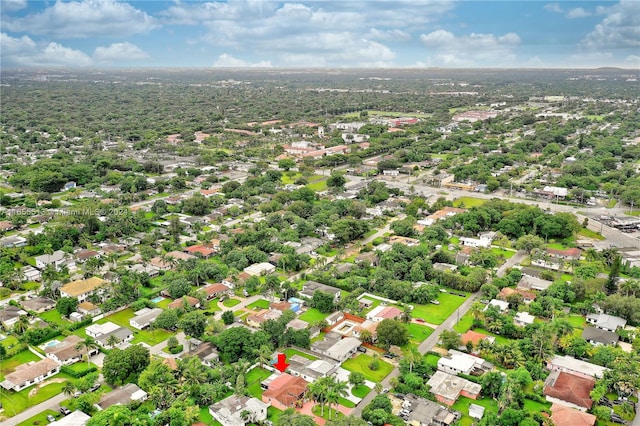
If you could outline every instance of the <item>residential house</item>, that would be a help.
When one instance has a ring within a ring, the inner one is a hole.
[[[42,278],[42,274],[40,270],[37,269],[30,265],[25,265],[21,270],[25,280],[28,281],[35,281],[40,282]]]
[[[83,315],[83,317],[93,317],[100,314],[102,309],[98,306],[88,301],[85,301],[77,305],[77,312]]]
[[[550,409],[551,410],[551,414],[550,418],[555,426],[595,426],[597,419],[595,415],[583,412],[558,403],[553,403]]]
[[[69,335],[63,340],[55,345],[46,347],[45,352],[46,356],[56,362],[62,365],[69,365],[81,361],[83,356],[87,353],[87,348],[83,345],[78,346],[78,344],[84,340],[80,337],[75,335]],[[98,354],[98,349],[92,348],[89,352],[89,357],[93,356]]]
[[[438,370],[451,374],[481,375],[489,371],[493,370],[494,366],[490,363],[482,358],[471,355],[466,353],[451,349],[448,357],[443,357],[439,358],[437,365]]]
[[[295,318],[288,323],[287,322],[286,328],[289,329],[298,330],[296,331],[304,330],[309,328],[309,323],[298,318]]]
[[[219,359],[219,355],[217,351],[213,345],[209,342],[203,342],[198,339],[193,338],[189,340],[189,350],[181,355],[181,358],[189,356],[194,356],[199,358],[202,363],[210,367],[214,366],[216,361]]]
[[[35,298],[25,300],[19,302],[24,309],[37,313],[42,313],[52,309],[56,307],[56,301],[46,297],[33,297]]]
[[[438,401],[448,406],[452,406],[457,401],[458,397],[463,396],[473,399],[477,399],[482,389],[481,385],[451,374],[441,371],[436,371],[432,376],[427,383],[431,391],[436,397]]]
[[[66,258],[66,253],[60,250],[57,250],[50,254],[45,254],[35,257],[36,267],[42,270],[48,265],[53,265],[56,269],[65,262]]]
[[[595,386],[595,380],[592,378],[586,378],[569,373],[560,371],[552,371],[546,380],[543,392],[547,400],[553,403],[559,403],[583,411],[590,409],[593,403],[590,397],[590,392]]]
[[[287,360],[290,365],[286,370],[292,375],[303,378],[306,382],[313,382],[319,378],[328,376],[334,374],[340,366],[339,362],[326,357],[320,354],[314,354],[319,359],[312,360],[296,354],[291,357]],[[265,390],[267,386],[266,379],[263,383]],[[277,356],[274,353],[274,358]]]
[[[509,303],[505,301],[494,299],[493,298],[485,308],[485,310],[490,306],[497,307],[498,311],[502,313],[506,312],[509,308]]]
[[[197,298],[190,296],[183,296],[183,297],[176,299],[167,306],[170,309],[178,309],[182,308],[186,305],[192,308],[198,309],[201,305],[199,300]]]
[[[131,331],[114,323],[110,322],[106,322],[102,324],[95,323],[85,328],[85,332],[88,336],[93,337],[101,346],[106,347],[106,343],[110,335],[115,334],[122,344],[123,339],[119,338],[122,337],[125,339],[132,340],[133,336]],[[126,330],[127,334],[125,336],[125,332],[121,331],[121,329]]]
[[[206,295],[207,300],[214,299],[229,293],[230,289],[229,287],[221,283],[216,283],[208,285],[202,289]]]
[[[355,259],[356,264],[363,263],[369,264],[373,266],[377,266],[379,262],[379,258],[377,254],[374,252],[363,252],[365,253],[360,253]]]
[[[75,253],[75,257],[77,262],[82,263],[86,262],[88,259],[96,257],[100,257],[100,255],[97,251],[89,249],[82,249],[84,250],[80,250]]]
[[[134,313],[135,316],[129,320],[129,324],[134,328],[141,330],[150,326],[160,314],[164,311],[159,308],[144,308],[139,310]]]
[[[352,337],[347,337],[337,341],[337,342],[327,349],[324,354],[329,357],[338,361],[343,362],[349,358],[356,353],[357,349],[362,343],[359,339]]]
[[[517,295],[521,296],[524,303],[528,304],[535,300],[536,294],[529,291],[524,290],[520,289],[515,289],[508,287],[501,289],[501,290],[497,296],[498,299],[502,300],[507,301],[510,296]]]
[[[616,345],[619,340],[619,337],[617,333],[610,331],[593,327],[586,326],[583,330],[581,337],[593,345],[597,346],[606,345]]]
[[[392,235],[394,236],[389,237],[388,243],[392,245],[395,244],[401,244],[410,247],[414,247],[419,245],[420,244],[420,240],[413,238],[396,235]]]
[[[252,276],[261,276],[266,275],[272,273],[276,270],[276,267],[270,263],[266,262],[257,263],[244,268],[244,272]]]
[[[303,379],[283,372],[268,384],[268,389],[262,393],[262,399],[263,402],[283,411],[289,408],[295,408],[302,400],[308,388],[308,383]]]
[[[133,338],[133,332],[127,328],[118,326],[118,328],[110,332],[100,335],[96,337],[96,343],[97,343],[104,348],[125,347],[129,345],[128,344]],[[112,345],[110,340],[115,340],[116,343]]]
[[[461,208],[449,207],[447,206],[442,209],[435,212],[423,219],[418,220],[417,223],[427,226],[430,226],[440,220],[466,211],[466,209]],[[450,176],[453,177],[453,175]]]
[[[56,374],[60,371],[60,365],[52,359],[45,358],[41,360],[20,365],[16,368],[14,372],[5,375],[5,380],[0,385],[7,390],[12,390],[16,392],[20,391],[34,384],[39,383]]]
[[[608,368],[577,359],[569,356],[568,355],[562,356],[555,355],[552,359],[547,362],[547,368],[552,371],[560,371],[569,373],[586,378],[595,378],[597,379],[603,377],[604,373]]]
[[[525,274],[523,274],[521,279],[518,283],[517,288],[525,291],[534,290],[542,291],[547,289],[552,283],[552,281],[545,280],[543,279]]]
[[[271,303],[269,305],[269,309],[279,311],[282,313],[287,310],[290,310],[292,305],[287,301],[281,301],[283,302],[279,302]]]
[[[412,426],[448,426],[454,424],[461,417],[461,413],[448,409],[435,402],[427,400],[412,394],[408,394],[403,398],[402,408],[410,411],[406,423]]]
[[[17,235],[11,235],[13,236],[8,236],[4,238],[0,239],[0,247],[6,248],[10,248],[23,247],[27,245],[28,241],[27,239],[21,236]]]
[[[211,257],[212,255],[216,253],[216,251],[212,248],[205,245],[194,245],[185,248],[184,251],[189,254],[194,255],[198,255],[206,259],[207,258]]]
[[[317,291],[319,291],[333,295],[335,302],[339,302],[341,293],[340,294],[340,289],[313,281],[307,281],[303,286],[302,291],[300,291],[300,295],[309,299],[313,299],[313,294]]]
[[[93,278],[79,280],[68,283],[64,285],[60,288],[60,293],[61,297],[68,297],[77,298],[80,303],[88,300],[91,295],[96,295],[102,300],[108,290],[108,286],[106,281],[97,277],[91,277]]]
[[[21,316],[28,315],[28,312],[24,310],[19,307],[9,305],[5,305],[0,311],[0,322],[5,329],[6,330],[11,330],[15,324],[19,321]]]
[[[100,410],[104,410],[114,405],[127,405],[133,402],[143,402],[148,398],[148,394],[134,383],[129,383],[121,387],[103,395],[100,400],[95,406]]]
[[[582,250],[578,248],[571,248],[564,250],[548,248],[546,251],[552,258],[560,259],[568,261],[575,260],[579,259],[582,253]]]
[[[534,323],[535,317],[535,316],[530,314],[527,312],[519,312],[514,316],[513,320],[515,325],[523,327]]]
[[[491,246],[492,240],[490,239],[463,237],[460,237],[460,242],[465,246],[476,248],[488,248]]]
[[[276,320],[282,316],[282,312],[277,310],[263,309],[257,313],[247,316],[246,321],[247,325],[252,326],[250,327],[260,328],[261,324],[262,324],[269,320]]]
[[[397,319],[403,316],[403,312],[396,307],[392,306],[387,306],[379,305],[371,310],[367,315],[366,313],[366,319],[377,322],[381,322],[385,319]]]
[[[48,424],[51,426],[84,426],[87,424],[91,417],[80,410],[77,410],[64,417],[62,417],[58,420]]]
[[[613,332],[617,331],[618,328],[624,328],[627,322],[625,319],[618,317],[600,313],[602,314],[590,314],[585,318],[589,324],[593,324],[596,328]]]
[[[209,406],[209,412],[215,420],[224,426],[244,426],[248,424],[263,422],[267,417],[267,408],[270,406],[255,397],[233,395]]]
[[[341,321],[344,317],[344,313],[341,311],[336,311],[325,318],[325,320],[329,326],[332,326],[336,324]]]
[[[166,258],[175,260],[176,261],[186,261],[191,259],[195,259],[196,257],[190,254],[179,251],[171,251],[165,254]]]
[[[495,337],[486,335],[475,331],[470,330],[461,335],[461,341],[462,345],[466,345],[467,343],[471,343],[474,347],[478,347],[481,342],[486,340],[491,344],[493,344],[495,340]]]

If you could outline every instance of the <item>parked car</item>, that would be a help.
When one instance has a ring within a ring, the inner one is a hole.
[[[59,411],[60,411],[61,414],[65,415],[65,416],[70,414],[72,412],[67,407],[61,406]]]
[[[100,388],[101,385],[98,383],[95,384],[87,391],[92,392],[93,392]]]
[[[358,351],[362,353],[366,353],[367,351],[368,350],[364,347],[360,346],[357,348],[357,352]]]
[[[421,318],[415,318],[415,321],[421,323],[425,323],[425,320]]]
[[[56,420],[54,416],[52,415],[47,415],[46,417],[49,423],[55,422]]]

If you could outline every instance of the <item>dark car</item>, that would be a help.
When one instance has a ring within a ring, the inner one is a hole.
[[[65,416],[70,414],[72,412],[67,407],[61,406],[59,411],[60,411],[61,414],[65,415]]]
[[[357,351],[362,352],[360,353],[365,353],[367,352],[366,348],[365,348],[361,346],[360,345],[357,349]]]
[[[101,385],[97,383],[95,384],[89,388],[88,392],[93,392],[100,388]]]

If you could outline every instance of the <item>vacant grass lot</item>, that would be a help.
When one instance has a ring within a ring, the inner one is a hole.
[[[302,320],[310,323],[311,324],[315,323],[322,320],[326,318],[329,314],[325,314],[314,308],[311,308],[298,317]]]
[[[248,305],[247,308],[254,310],[259,309],[268,309],[269,305],[269,301],[261,299],[254,302]]]
[[[490,249],[493,253],[504,259],[508,259],[512,257],[516,252],[509,250],[502,249],[494,247]]]
[[[485,199],[470,197],[461,197],[456,199],[453,203],[454,207],[465,208],[477,207],[483,205],[488,201]]]
[[[373,359],[370,355],[360,354],[355,358],[351,358],[344,362],[342,367],[348,371],[357,371],[363,373],[366,379],[378,383],[393,370],[393,366],[379,358],[379,369],[374,371],[369,368],[369,365]]]
[[[130,329],[134,333],[134,337],[131,343],[134,344],[143,342],[152,346],[157,344],[165,340],[169,337],[176,334],[162,329],[152,330],[138,330],[131,327],[129,323],[129,320],[134,317],[134,313],[133,309],[129,308],[111,315],[96,322],[102,324],[107,322],[111,322]]]
[[[405,325],[409,332],[410,339],[413,343],[418,344],[422,342],[426,339],[433,333],[433,329],[427,326],[413,323],[409,323]]]
[[[452,314],[453,314],[458,307],[465,301],[467,297],[462,297],[446,293],[441,293],[437,300],[441,303],[438,305],[433,304],[421,305],[415,305],[412,314],[412,318],[422,318],[427,322],[432,324],[439,325]]]
[[[466,397],[459,397],[456,403],[451,407],[455,410],[460,412],[464,415],[460,420],[459,424],[462,426],[469,426],[474,423],[474,419],[468,416],[469,410],[469,405],[474,404],[479,405],[485,408],[485,415],[491,412],[497,413],[498,409],[497,402],[489,398],[483,398],[476,400],[471,399]]]

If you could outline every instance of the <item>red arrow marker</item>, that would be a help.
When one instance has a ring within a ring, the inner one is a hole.
[[[291,365],[286,362],[286,354],[284,354],[280,353],[279,355],[278,353],[278,360],[275,364],[274,362],[274,367],[278,369],[280,372],[284,372],[289,365]]]

